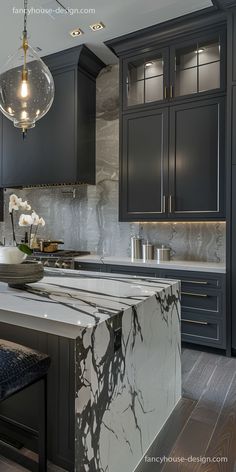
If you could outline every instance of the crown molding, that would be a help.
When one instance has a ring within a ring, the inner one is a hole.
[[[226,13],[223,8],[213,5],[212,7],[196,12],[146,28],[105,42],[105,45],[111,49],[113,53],[120,57],[124,56],[128,53],[145,48],[146,52],[153,45],[159,44],[161,46],[164,42],[176,41],[186,35],[197,33],[199,31],[209,31],[209,28],[218,28],[221,26],[226,25]]]

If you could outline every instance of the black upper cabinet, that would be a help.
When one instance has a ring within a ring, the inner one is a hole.
[[[183,20],[178,20],[123,37],[112,40],[106,43],[120,58],[121,80],[120,91],[122,99],[120,110],[121,125],[120,130],[120,221],[193,220],[221,220],[225,218],[225,105],[226,83],[226,15],[221,12],[213,12],[205,15],[197,14]]]
[[[95,183],[95,126],[96,104],[96,76],[104,64],[89,50],[84,46],[80,46],[44,58],[53,75],[55,83],[55,97],[52,107],[46,116],[36,123],[36,127],[28,132],[27,138],[23,142],[21,132],[16,129],[10,121],[3,117],[2,146],[2,187],[8,187],[29,186],[46,184],[47,185],[82,182],[91,184]]]
[[[160,102],[168,98],[167,96],[169,85],[169,48],[165,48],[161,50],[156,50],[150,53],[141,54],[128,59],[124,59],[123,64],[123,109],[127,110],[134,107],[144,107],[152,104],[156,102]]]
[[[123,79],[123,110],[126,111],[139,107],[144,108],[150,107],[164,101],[171,103],[178,99],[198,97],[208,94],[216,93],[225,90],[225,37],[223,31],[217,31],[205,36],[198,35],[192,38],[159,50],[155,50],[123,59],[122,61]]]
[[[129,220],[167,218],[165,195],[167,191],[168,163],[168,108],[153,111],[131,114],[124,116],[123,123],[123,152],[121,161],[120,214],[120,219],[125,221]]]
[[[226,87],[225,80],[226,65],[225,60],[226,56],[225,33],[222,31],[210,34],[198,35],[194,40],[181,42],[173,45],[170,49],[170,93],[171,99],[194,98],[216,93],[224,92]]]
[[[224,98],[215,98],[192,102],[182,103],[173,107],[127,114],[123,115],[123,127],[120,170],[120,221],[126,221],[170,219],[174,220],[185,220],[220,219],[224,218],[224,209],[225,205],[224,190],[225,171],[224,138],[223,132],[225,119]]]
[[[170,140],[169,163],[169,213],[171,217],[184,219],[185,217],[198,218],[223,218],[225,203],[224,192],[225,170],[225,159],[224,126],[225,120],[224,97],[204,100],[178,105],[170,109]]]

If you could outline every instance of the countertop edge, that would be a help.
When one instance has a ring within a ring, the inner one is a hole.
[[[226,267],[224,263],[201,262],[195,261],[173,261],[158,263],[156,261],[150,262],[136,261],[132,261],[128,258],[104,257],[93,255],[95,256],[82,256],[74,258],[75,262],[78,262],[99,264],[110,265],[119,265],[131,267],[140,267],[145,268],[175,270],[185,271],[217,273],[226,274]]]

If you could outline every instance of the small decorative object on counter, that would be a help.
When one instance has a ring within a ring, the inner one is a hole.
[[[162,245],[161,248],[157,248],[157,263],[160,263],[166,261],[170,261],[170,257],[171,249],[168,247],[164,247],[166,246]]]
[[[131,239],[131,259],[132,261],[142,259],[142,239],[138,237],[134,236],[132,236]]]
[[[32,231],[35,227],[34,235],[34,239],[36,237],[39,226],[45,226],[45,222],[44,219],[39,217],[36,212],[31,210],[31,206],[29,205],[27,201],[22,201],[22,198],[17,197],[15,194],[11,194],[9,202],[9,213],[12,227],[13,245],[9,246],[1,245],[0,248],[0,264],[19,264],[23,262],[27,256],[32,254],[31,244],[32,242]],[[21,239],[21,243],[17,242],[15,227],[15,211],[31,211],[31,214],[22,214],[20,215],[18,223],[20,227],[29,227],[29,238],[24,235],[23,239]],[[28,239],[29,243],[26,243]]]
[[[0,282],[6,283],[10,286],[15,286],[19,287],[28,284],[35,283],[41,280],[44,276],[44,268],[42,263],[34,261],[26,261],[21,264],[19,263],[12,263],[0,264]],[[18,248],[11,248],[16,250]],[[21,252],[18,250],[19,254]]]
[[[150,243],[147,241],[145,244],[144,242],[142,247],[143,249],[143,262],[147,262],[154,259],[154,246]]]

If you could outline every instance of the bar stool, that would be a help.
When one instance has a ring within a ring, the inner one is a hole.
[[[38,382],[41,382],[42,394],[42,401],[39,406],[39,429],[37,434],[38,444],[38,463],[32,459],[24,455],[16,448],[4,441],[0,438],[0,454],[20,464],[29,470],[43,472],[47,472],[47,375],[50,364],[50,360],[49,356],[28,348],[24,346],[0,339],[0,403],[17,393]],[[3,417],[0,417],[0,421],[7,422],[9,421]],[[21,427],[17,424],[17,430]]]

